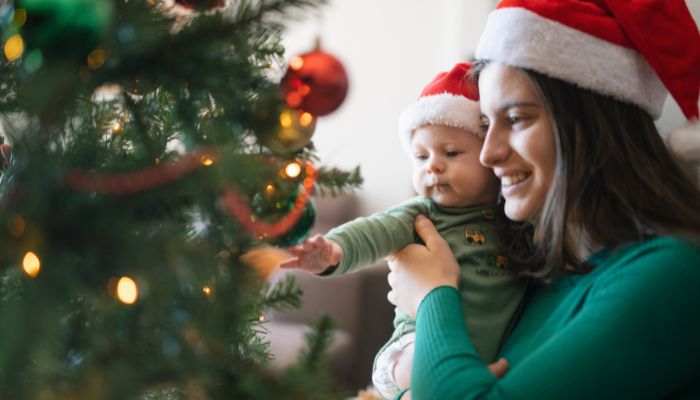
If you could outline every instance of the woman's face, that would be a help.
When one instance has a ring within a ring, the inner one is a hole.
[[[483,123],[486,135],[480,158],[482,164],[493,169],[495,174],[501,181],[501,188],[505,201],[505,214],[514,221],[535,220],[540,214],[553,179],[556,162],[556,149],[552,119],[529,78],[523,71],[500,63],[492,63],[483,70],[479,78],[480,103]]]

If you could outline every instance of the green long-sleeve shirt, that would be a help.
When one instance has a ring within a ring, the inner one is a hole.
[[[439,287],[426,296],[418,311],[411,395],[416,399],[692,399],[700,399],[700,248],[675,238],[659,237],[648,241],[629,243],[616,249],[604,249],[588,260],[596,267],[589,274],[563,277],[550,285],[538,287],[530,294],[518,324],[499,354],[510,362],[510,369],[502,379],[494,378],[477,355],[465,327],[459,293],[450,287]]]
[[[443,207],[429,199],[417,197],[387,211],[356,219],[329,232],[325,237],[339,245],[343,251],[343,259],[333,274],[338,275],[354,271],[371,264],[408,244],[416,242],[414,219],[419,214],[426,215],[435,225],[439,233],[448,243],[462,269],[461,295],[464,307],[475,310],[465,316],[472,340],[483,360],[487,362],[493,361],[517,314],[526,290],[526,281],[514,275],[506,268],[507,256],[497,238],[496,231],[506,218],[498,215],[496,205],[461,207]],[[380,352],[403,335],[415,331],[415,321],[397,308],[394,322],[395,332]]]

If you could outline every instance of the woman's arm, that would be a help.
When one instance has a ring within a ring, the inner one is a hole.
[[[425,270],[451,270],[436,263],[422,264],[424,268],[417,268],[410,258],[425,259],[418,249],[410,250],[411,258],[399,253],[391,261],[395,275],[392,287],[400,307],[411,308],[415,301],[409,301],[408,288],[412,288],[421,300],[417,321],[417,334],[411,392],[414,398],[469,399],[526,399],[663,398],[698,380],[700,373],[700,315],[700,296],[697,287],[700,282],[700,249],[680,245],[648,249],[633,260],[624,260],[596,278],[595,285],[579,304],[552,304],[551,310],[561,312],[557,307],[569,307],[570,317],[552,324],[544,316],[539,326],[527,326],[532,331],[516,336],[531,343],[510,343],[511,347],[522,346],[528,350],[501,380],[496,379],[480,360],[470,341],[464,322],[459,293],[449,285],[436,284],[444,271],[425,272]],[[428,246],[424,251],[428,254],[433,240],[429,225],[422,226],[417,222],[416,227]],[[434,248],[432,254],[444,262],[445,255]]]

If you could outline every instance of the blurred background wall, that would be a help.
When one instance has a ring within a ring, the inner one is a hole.
[[[415,100],[423,87],[439,71],[448,69],[455,63],[472,57],[488,14],[495,6],[496,0],[330,0],[317,17],[289,23],[290,28],[285,37],[286,59],[311,50],[316,37],[320,35],[323,49],[338,57],[345,66],[350,78],[350,89],[347,99],[338,111],[319,120],[314,137],[314,142],[324,165],[348,168],[360,165],[365,182],[362,189],[356,192],[360,199],[360,214],[367,214],[385,209],[413,195],[410,177],[410,160],[400,147],[397,135],[397,119],[402,109]],[[669,99],[658,125],[662,133],[681,125],[684,119],[674,100]],[[696,22],[700,21],[700,0],[686,0]]]

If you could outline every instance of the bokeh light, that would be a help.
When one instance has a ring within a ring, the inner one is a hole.
[[[105,61],[106,55],[105,50],[101,48],[97,48],[91,52],[87,57],[87,64],[90,69],[94,70],[98,69],[103,66]]]
[[[22,262],[22,266],[25,273],[30,277],[35,278],[39,274],[41,267],[41,263],[39,258],[34,252],[28,251],[25,255]]]
[[[280,124],[282,127],[287,128],[291,127],[293,124],[293,118],[290,112],[285,111],[281,113],[279,118]]]
[[[135,303],[138,298],[138,288],[135,281],[129,277],[125,276],[121,277],[117,283],[116,292],[117,297],[122,303],[127,304],[131,304]]]
[[[295,178],[299,176],[302,170],[301,165],[297,162],[290,162],[285,168],[285,173],[288,177],[293,178]]]
[[[308,127],[309,126],[313,123],[314,120],[313,115],[307,112],[303,112],[300,116],[299,119],[299,124],[304,127]]]
[[[204,155],[200,157],[200,162],[202,166],[208,167],[214,164],[214,159],[209,155]]]
[[[299,56],[295,56],[290,60],[289,65],[289,66],[292,71],[296,71],[300,70],[303,66],[304,62],[303,58]]]
[[[22,37],[18,34],[12,36],[5,42],[4,49],[4,53],[6,58],[11,62],[16,60],[20,58],[24,51],[24,43]]]

